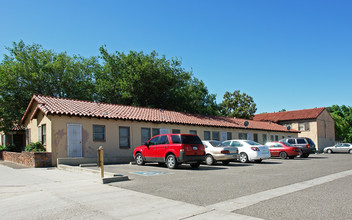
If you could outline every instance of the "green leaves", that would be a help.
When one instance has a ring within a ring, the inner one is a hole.
[[[256,105],[254,102],[253,98],[245,93],[240,94],[240,90],[236,90],[232,93],[228,92],[228,91],[224,94],[223,101],[220,105],[220,111],[223,116],[234,117],[239,118],[252,119],[257,109],[256,110]]]
[[[335,139],[340,141],[347,142],[352,142],[352,107],[343,105],[342,106],[334,105],[332,106],[327,108],[327,109],[334,120],[335,122]]]

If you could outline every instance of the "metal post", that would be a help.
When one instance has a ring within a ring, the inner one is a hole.
[[[103,152],[103,148],[101,145],[98,149],[98,166],[100,167],[101,173],[101,178],[104,178],[104,161]]]

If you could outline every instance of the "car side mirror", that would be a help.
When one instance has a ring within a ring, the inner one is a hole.
[[[146,141],[145,146],[149,148],[150,145],[148,141],[147,143]]]

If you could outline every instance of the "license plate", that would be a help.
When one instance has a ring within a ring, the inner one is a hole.
[[[193,147],[193,150],[198,150],[198,147]]]

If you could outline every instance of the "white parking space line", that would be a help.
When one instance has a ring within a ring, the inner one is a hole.
[[[332,181],[338,179],[348,176],[352,175],[352,170],[347,170],[349,171],[345,171],[325,176],[306,181],[285,186],[253,194],[222,202],[207,206],[207,208],[212,209],[228,211],[230,212],[247,207],[263,201],[291,193],[311,187]]]

